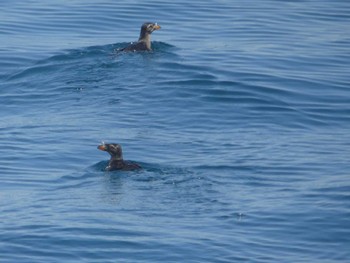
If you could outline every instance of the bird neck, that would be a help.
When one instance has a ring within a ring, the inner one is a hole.
[[[123,161],[123,157],[121,156],[111,156],[110,161]]]
[[[150,43],[151,39],[151,37],[149,33],[147,32],[141,32],[140,34],[139,41],[144,41],[142,42]]]

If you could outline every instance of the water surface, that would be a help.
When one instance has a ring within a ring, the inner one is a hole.
[[[0,5],[0,143],[0,262],[295,262],[345,262],[350,260],[350,205],[349,157],[350,153],[350,102],[349,83],[350,40],[349,36],[350,4],[346,1],[212,1],[167,3],[155,0],[146,3],[135,1],[52,1],[3,1]],[[102,141],[122,144],[125,158],[140,163],[144,169],[136,172],[104,172],[109,156],[95,147]],[[140,25],[146,21],[158,22],[163,28],[152,35],[154,51],[149,53],[119,53],[115,51],[138,38]]]

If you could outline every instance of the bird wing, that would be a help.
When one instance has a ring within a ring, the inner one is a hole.
[[[147,51],[148,49],[146,43],[145,43],[141,41],[139,42],[133,43],[126,47],[120,50],[123,51]]]

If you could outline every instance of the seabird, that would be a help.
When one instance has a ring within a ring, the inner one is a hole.
[[[123,160],[122,149],[121,145],[112,143],[110,144],[106,144],[104,143],[96,147],[100,150],[108,152],[111,156],[108,166],[106,168],[107,171],[120,170],[128,171],[133,170],[141,169],[141,166],[135,163],[130,162],[126,161]]]
[[[132,43],[128,46],[120,50],[121,51],[134,51],[132,52],[139,51],[151,51],[151,33],[156,30],[159,30],[161,27],[156,23],[146,22],[148,23],[144,23],[141,27],[140,36],[137,42],[133,43]]]

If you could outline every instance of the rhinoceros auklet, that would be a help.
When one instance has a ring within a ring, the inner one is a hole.
[[[128,171],[131,170],[141,169],[141,166],[135,163],[128,162],[123,160],[122,150],[121,145],[117,144],[106,144],[104,143],[96,147],[100,150],[108,152],[111,156],[108,166],[106,168],[107,171],[120,170]]]
[[[140,38],[139,36],[138,42],[132,43],[128,46],[120,50],[121,51],[151,51],[151,33],[156,30],[158,30],[161,28],[157,23],[153,23],[147,22],[148,23],[144,23],[141,27]]]

